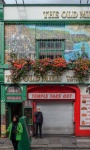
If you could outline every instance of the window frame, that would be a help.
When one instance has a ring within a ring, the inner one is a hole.
[[[22,91],[23,92],[21,87],[18,85],[13,85],[15,84],[7,86],[6,85],[5,91],[6,89],[6,102],[13,102],[11,103],[16,102],[22,102]],[[20,88],[21,92],[21,93],[13,93],[15,92],[11,93],[7,93],[7,92],[10,87],[14,87],[12,86],[16,86]],[[19,100],[15,100],[7,99],[7,96],[13,96],[18,97],[16,96],[21,96],[21,99]]]
[[[65,40],[63,39],[40,39],[36,40],[36,59],[39,59],[41,51],[43,54],[43,52],[47,54],[45,55],[48,55],[48,53],[51,53],[49,52],[54,53],[58,52],[56,53],[60,52],[62,55],[62,57],[64,57],[65,45]],[[52,42],[53,40],[54,44],[54,49],[49,49],[47,48],[47,44],[48,42]],[[46,43],[46,49],[40,49],[40,43],[41,41],[45,41]],[[61,41],[61,49],[55,49],[55,46],[57,41]]]

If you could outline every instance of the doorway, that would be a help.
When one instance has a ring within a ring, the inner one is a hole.
[[[20,117],[21,117],[23,113],[22,108],[22,103],[7,103],[7,110],[6,117],[6,121],[7,127],[9,125],[12,120],[14,115],[16,115]]]
[[[23,116],[22,115],[22,104],[20,103],[13,103],[15,104],[11,104],[11,120],[15,114],[16,115],[19,117]]]

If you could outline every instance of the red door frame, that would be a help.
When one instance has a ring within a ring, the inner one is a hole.
[[[62,89],[64,87],[66,90],[65,92],[68,91],[68,88],[71,92],[72,90],[75,94],[74,109],[74,116],[75,130],[75,135],[78,136],[90,136],[90,130],[80,130],[80,91],[79,87],[78,87],[75,85],[65,85],[63,86],[62,85]],[[27,88],[27,96],[28,98],[28,94],[29,92],[33,92],[33,93],[38,90],[40,92],[42,92],[43,87],[44,86],[44,89],[46,86],[46,89],[50,86],[54,87],[52,88],[57,87],[61,87],[61,85],[44,85],[42,86],[38,85],[29,85]],[[35,113],[36,109],[35,111],[36,107],[36,102],[33,102],[33,110]],[[34,120],[35,122],[35,117]]]

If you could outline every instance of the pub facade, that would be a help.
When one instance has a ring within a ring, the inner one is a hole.
[[[30,132],[34,135],[35,130],[34,126],[35,122],[34,112],[36,111],[36,107],[40,107],[44,117],[43,128],[43,134],[68,134],[78,136],[90,136],[90,88],[89,86],[90,82],[90,78],[85,79],[83,83],[78,80],[74,75],[74,70],[71,68],[67,68],[62,74],[62,69],[58,75],[54,74],[54,70],[46,72],[46,70],[42,73],[46,75],[40,76],[40,72],[44,69],[44,65],[38,66],[40,65],[39,60],[44,60],[46,57],[49,64],[50,70],[51,70],[52,61],[56,59],[57,60],[61,59],[67,63],[64,64],[75,64],[79,57],[85,60],[90,60],[90,16],[89,5],[57,5],[53,4],[47,5],[43,4],[43,5],[37,4],[39,5],[12,5],[0,4],[0,34],[1,38],[0,43],[0,81],[1,115],[0,121],[1,125],[1,137],[5,137],[4,133],[9,123],[11,122],[13,115],[17,115],[20,117],[24,114],[27,118],[28,122],[28,126],[30,126]],[[21,67],[22,63],[26,64],[26,59],[34,61],[38,62],[37,66],[32,70],[27,71],[26,68]],[[27,74],[23,75],[18,82],[15,82],[15,77],[19,71],[20,74],[22,70],[27,72]],[[19,67],[18,68],[18,72],[16,72],[15,67]],[[19,65],[15,66],[16,60]],[[14,63],[14,68],[15,69],[11,68]]]

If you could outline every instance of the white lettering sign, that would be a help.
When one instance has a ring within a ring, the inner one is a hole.
[[[7,6],[9,7],[4,7],[4,20],[22,20],[20,19],[27,20],[50,20],[71,19],[77,20],[78,19],[86,19],[86,20],[90,19],[90,15],[89,6],[83,6],[83,7],[75,6],[69,7],[71,6],[48,6],[50,7],[46,6],[37,6],[39,7],[35,6],[30,7],[28,6],[29,7],[24,6],[26,7],[20,6],[21,7],[17,6],[19,7],[13,6],[14,7]],[[25,10],[25,14],[23,16],[23,11],[20,12],[20,15],[19,12],[20,10]]]
[[[28,99],[75,99],[75,93],[28,93]]]
[[[38,76],[34,75],[34,71],[33,73],[32,71],[28,73],[25,77],[21,78],[20,84],[21,82],[21,84],[25,83],[27,84],[38,83],[57,83],[66,84],[64,83],[68,84],[66,83],[70,84],[75,83],[73,84],[79,83],[77,78],[74,77],[74,72],[73,70],[69,70],[65,72],[60,76],[56,76],[51,72],[49,73],[45,76],[43,78],[40,76],[36,77]],[[5,78],[4,82],[7,83],[12,83],[11,80],[11,75],[10,70],[5,70],[4,73],[4,80]],[[86,79],[85,79],[84,83],[85,83],[89,84],[90,82],[90,77]]]

